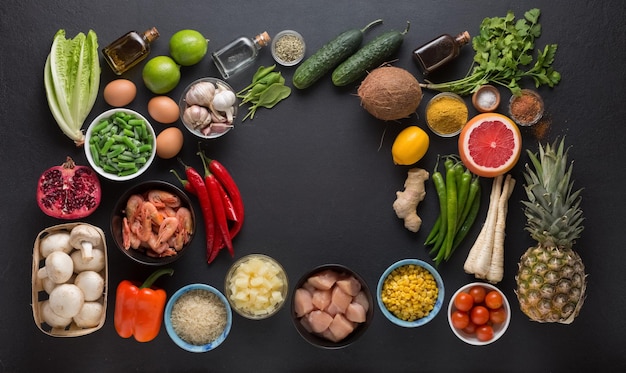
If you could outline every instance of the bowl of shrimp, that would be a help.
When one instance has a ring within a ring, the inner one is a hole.
[[[154,266],[167,265],[179,259],[187,250],[194,236],[196,228],[195,214],[189,197],[179,188],[167,182],[154,180],[142,182],[130,188],[120,197],[115,206],[112,214],[110,227],[113,240],[122,253],[134,261],[145,265]]]

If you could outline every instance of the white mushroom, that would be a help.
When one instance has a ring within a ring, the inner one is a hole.
[[[44,290],[47,294],[50,294],[53,289],[60,284],[56,283],[49,278],[47,277],[46,277],[42,279],[42,286]],[[74,279],[75,279],[75,275],[74,274],[64,283],[73,283]]]
[[[61,284],[53,289],[49,296],[49,301],[51,309],[58,316],[65,318],[71,318],[79,313],[84,303],[84,295],[78,286],[71,284]]]
[[[93,259],[93,248],[101,244],[102,240],[101,236],[97,229],[89,225],[83,224],[79,224],[72,229],[70,233],[70,244],[75,248],[81,250],[82,254],[83,260],[88,261]]]
[[[104,308],[102,304],[98,302],[85,302],[82,307],[79,313],[73,317],[73,319],[77,326],[83,328],[88,328],[97,326],[101,321]]]
[[[62,251],[55,251],[50,253],[45,261],[45,266],[39,269],[37,276],[40,279],[48,278],[58,284],[67,282],[71,277],[73,273],[73,262],[70,256],[66,253]]]
[[[42,257],[47,258],[49,254],[55,251],[62,251],[69,254],[73,248],[69,241],[70,237],[69,232],[63,231],[58,231],[50,234],[41,239],[39,245],[39,249]]]
[[[46,300],[40,303],[40,308],[43,321],[50,326],[54,328],[64,328],[68,326],[72,322],[72,318],[63,317],[58,315],[52,311],[49,300]]]
[[[82,250],[75,251],[70,254],[72,260],[74,264],[74,271],[77,273],[88,270],[99,272],[104,269],[105,265],[105,260],[104,251],[100,249],[92,249],[92,256],[93,256],[91,260],[83,260]]]
[[[94,301],[98,299],[103,295],[104,287],[104,280],[101,275],[94,271],[83,271],[78,274],[75,279],[74,284],[83,292],[85,301]]]

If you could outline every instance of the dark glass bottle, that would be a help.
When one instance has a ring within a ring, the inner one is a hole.
[[[135,31],[129,32],[102,49],[105,59],[115,74],[120,75],[134,66],[147,57],[150,52],[150,44],[159,37],[159,31],[154,27],[140,34]]]
[[[436,38],[420,47],[416,48],[413,52],[413,57],[425,76],[455,58],[459,55],[461,47],[468,43],[470,40],[470,35],[466,30],[455,37],[448,34],[442,35]]]

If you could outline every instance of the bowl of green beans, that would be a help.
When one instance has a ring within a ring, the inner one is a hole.
[[[144,116],[133,110],[122,108],[115,108],[104,112],[95,118],[87,129],[84,146],[87,159],[92,168],[102,177],[115,181],[124,181],[133,179],[145,172],[153,161],[156,153],[155,133],[151,124]]]

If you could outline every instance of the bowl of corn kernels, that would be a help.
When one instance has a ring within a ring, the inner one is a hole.
[[[442,307],[445,293],[443,280],[435,268],[423,261],[416,259],[403,259],[389,266],[380,277],[377,287],[377,302],[382,313],[389,321],[396,325],[409,328],[422,326],[429,322],[438,314]]]

